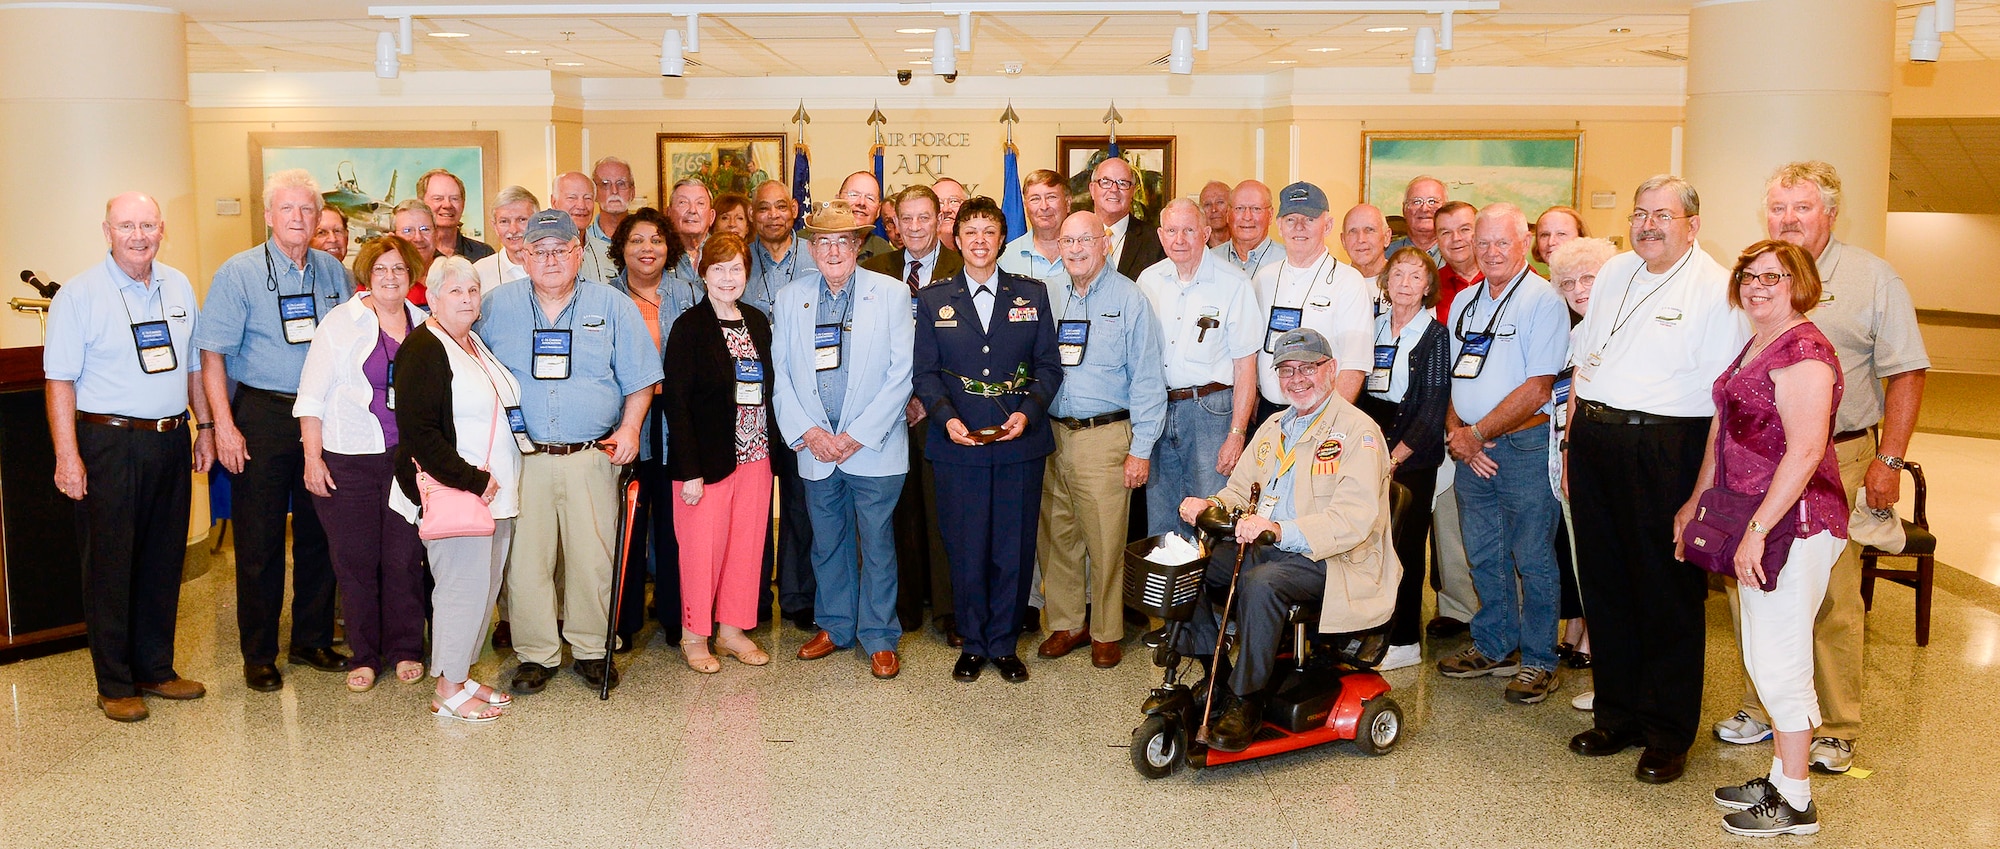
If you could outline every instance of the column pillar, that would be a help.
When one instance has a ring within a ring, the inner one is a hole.
[[[1880,254],[1885,237],[1891,126],[1890,94],[1894,59],[1895,9],[1892,0],[1698,0],[1691,9],[1684,162],[1684,175],[1702,195],[1702,244],[1728,266],[1741,249],[1764,237],[1761,203],[1765,182],[1775,167],[1792,160],[1821,159],[1836,166],[1844,187],[1837,237]]]

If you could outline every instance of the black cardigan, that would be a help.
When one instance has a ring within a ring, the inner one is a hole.
[[[735,362],[724,341],[722,325],[710,300],[703,299],[673,322],[664,351],[665,381],[661,399],[668,428],[666,468],[672,480],[683,481],[699,478],[712,483],[726,478],[736,469],[735,436],[736,425]],[[773,379],[771,322],[756,306],[738,304],[763,368],[763,397],[767,420],[770,416]]]
[[[483,495],[491,474],[464,461],[458,452],[452,400],[452,372],[448,352],[437,335],[424,325],[419,325],[407,336],[395,358],[396,419],[400,440],[395,459],[395,477],[404,494],[413,502],[422,503],[415,482],[416,464],[421,464],[425,472],[446,486]]]
[[[1357,406],[1370,415],[1382,429],[1386,445],[1392,450],[1398,443],[1407,443],[1413,452],[1400,466],[1412,470],[1437,468],[1444,460],[1444,426],[1451,384],[1449,332],[1440,322],[1432,321],[1408,356],[1410,380],[1403,401],[1399,404],[1377,398],[1365,392],[1359,397]]]

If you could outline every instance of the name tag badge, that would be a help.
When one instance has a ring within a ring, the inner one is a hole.
[[[1265,348],[1265,353],[1275,353],[1277,339],[1284,333],[1299,327],[1302,322],[1302,309],[1294,307],[1273,307],[1269,318]]]
[[[1453,371],[1453,378],[1476,379],[1482,371],[1493,342],[1494,336],[1489,333],[1480,333],[1467,336]]]
[[[920,299],[917,295],[912,294],[911,299],[913,319],[920,318],[921,303]]]
[[[1086,320],[1064,320],[1058,323],[1058,346],[1061,366],[1069,367],[1080,366],[1084,359],[1089,332],[1090,322]]]
[[[532,376],[539,380],[567,380],[571,372],[572,337],[570,329],[536,329],[532,337]]]
[[[1602,358],[1599,353],[1592,353],[1587,356],[1582,364],[1576,366],[1574,376],[1578,381],[1589,382],[1592,378],[1597,367],[1601,366]]]
[[[1552,388],[1553,418],[1555,429],[1559,432],[1566,430],[1567,422],[1567,407],[1572,388],[1573,368],[1565,368],[1556,375]]]
[[[392,359],[388,361],[385,382],[385,407],[392,411],[396,409],[396,398],[394,380],[396,362]]]
[[[531,454],[536,453],[536,449],[527,432],[524,414],[520,406],[507,406],[505,410],[507,420],[518,449],[522,454]]]
[[[172,371],[177,367],[177,360],[167,322],[162,320],[132,324],[131,328],[142,369],[145,374],[157,374]]]
[[[279,312],[285,340],[291,344],[304,344],[313,341],[316,324],[316,309],[313,296],[308,293],[279,297]]]
[[[841,324],[824,324],[815,326],[814,336],[815,356],[815,371],[823,371],[838,369],[841,365],[841,347],[843,332]]]
[[[1277,507],[1279,499],[1278,495],[1272,492],[1268,492],[1262,495],[1258,512],[1261,515],[1267,516]]]
[[[1374,350],[1373,366],[1367,381],[1366,390],[1375,393],[1388,392],[1390,388],[1395,357],[1399,347],[1398,345],[1375,345]]]
[[[754,359],[739,359],[735,360],[736,383],[735,388],[735,403],[744,406],[758,406],[763,404],[764,392],[764,370],[761,361]]]

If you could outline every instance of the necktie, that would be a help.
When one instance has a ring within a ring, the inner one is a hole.
[[[921,266],[921,262],[917,260],[911,260],[909,264],[909,269],[906,282],[913,294],[919,290],[920,286],[920,278],[919,273]]]
[[[981,317],[982,330],[990,327],[990,320],[993,307],[993,291],[988,285],[980,285],[974,293],[975,306],[984,306],[985,308]]]

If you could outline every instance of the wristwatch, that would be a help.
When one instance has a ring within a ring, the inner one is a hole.
[[[1893,470],[1901,471],[1905,469],[1908,464],[1903,458],[1896,456],[1883,454],[1878,452],[1875,456],[1875,459]]]
[[[1769,529],[1763,525],[1757,520],[1753,518],[1749,521],[1748,527],[1749,531],[1761,535],[1768,535]]]

